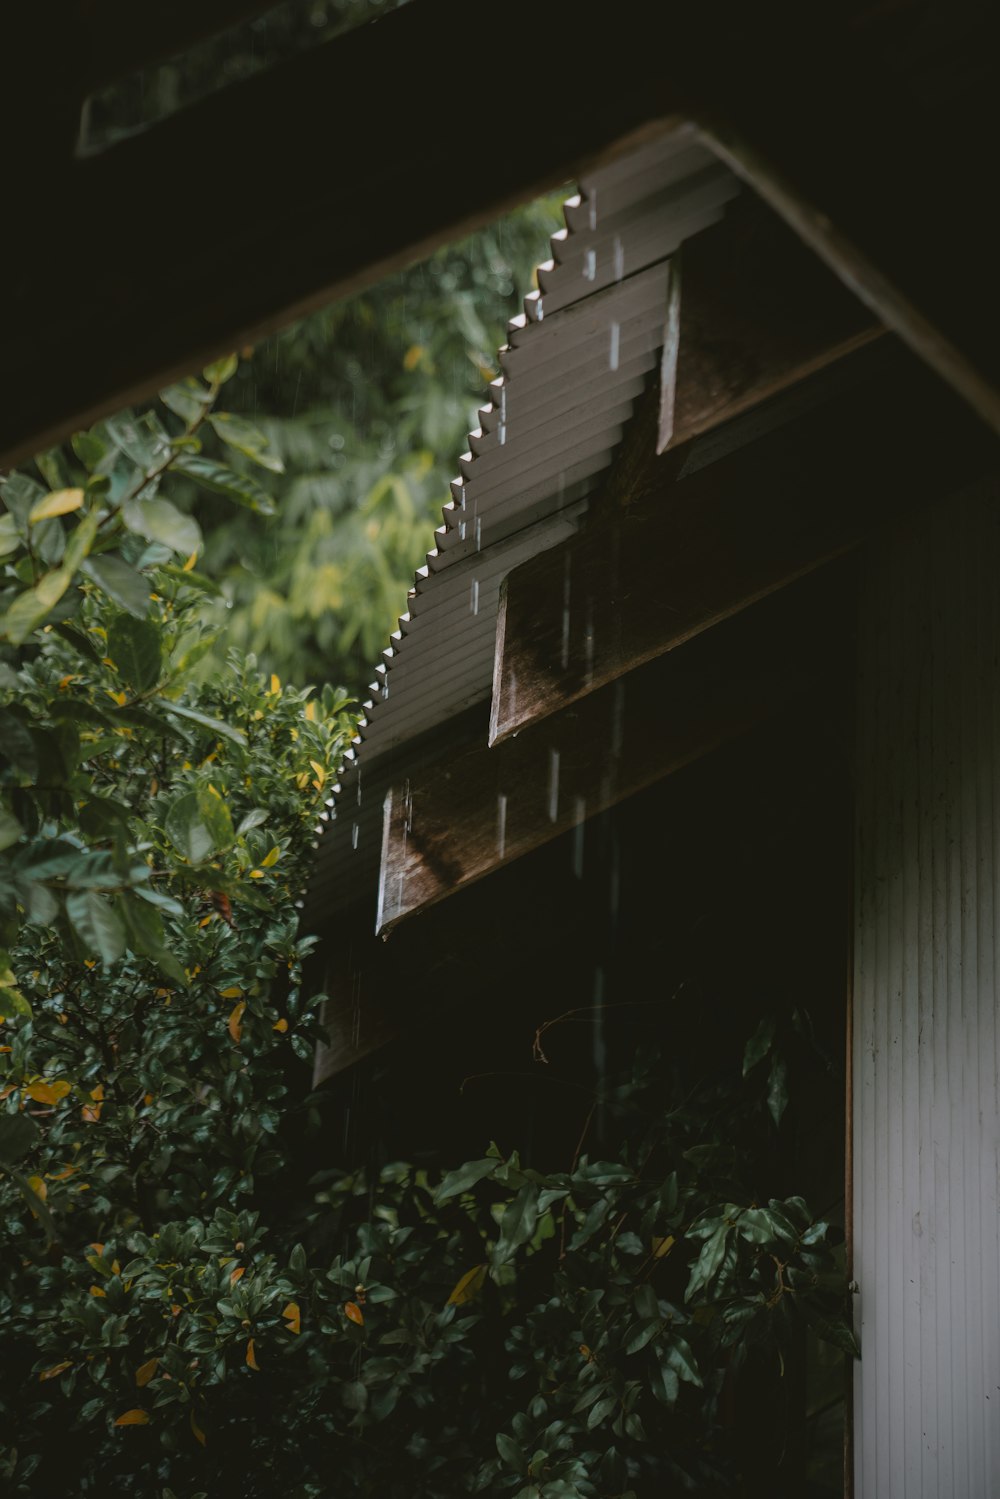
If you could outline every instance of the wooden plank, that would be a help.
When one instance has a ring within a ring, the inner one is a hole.
[[[478,734],[391,786],[385,802],[377,929],[384,936],[403,920],[582,824],[587,819],[698,758],[782,708],[825,678],[842,646],[844,632],[837,609],[843,583],[826,578],[815,586],[764,603],[744,620],[701,638],[683,652],[653,662],[554,716],[535,729],[490,749]]]
[[[512,571],[501,590],[490,739],[494,744],[594,691],[852,547],[879,525],[976,476],[998,460],[997,441],[963,404],[903,349],[884,342],[804,384],[777,403],[804,404],[830,387],[832,374],[849,387],[786,423],[766,432],[767,406],[736,421],[765,429],[765,435],[701,468],[701,452],[724,441],[730,428],[650,461],[632,483],[628,506]]]
[[[729,206],[725,220],[686,242],[680,254],[678,310],[667,322],[674,334],[666,340],[657,452],[665,451],[734,416],[853,351],[880,334],[881,328],[871,312],[772,211],[750,195]]]
[[[560,35],[560,72],[574,82],[554,100],[543,72],[488,135],[462,84],[496,57],[499,39],[494,11],[459,0],[415,0],[397,11],[189,106],[173,116],[59,172],[44,162],[48,194],[66,225],[87,225],[110,205],[136,204],[105,232],[77,234],[68,255],[64,234],[24,236],[20,256],[8,272],[0,309],[6,369],[18,371],[0,404],[0,464],[18,461],[233,347],[256,340],[331,299],[356,291],[635,142],[676,124],[665,79],[648,63],[636,74],[629,64],[633,33],[607,12],[574,13],[574,24]],[[529,0],[511,0],[504,13],[504,35],[532,34],[538,17]],[[424,96],[441,100],[430,108],[415,108],[413,58],[422,58]],[[594,89],[593,57],[606,63],[613,87]],[[665,21],[653,19],[652,36],[666,34]]]

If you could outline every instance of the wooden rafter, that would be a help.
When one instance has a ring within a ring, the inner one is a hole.
[[[838,620],[839,580],[804,593],[801,589],[764,604],[736,628],[723,628],[701,638],[684,652],[653,662],[571,706],[515,739],[489,749],[482,731],[390,787],[385,804],[377,929],[384,936],[398,923],[567,832],[581,829],[585,820],[677,770],[794,702],[828,674],[843,646],[843,629]]]
[[[758,412],[740,420],[765,432],[747,445],[699,468],[699,444],[658,457],[647,440],[645,463],[632,471],[625,495],[613,469],[609,483],[618,503],[578,535],[514,569],[502,585],[490,737],[495,744],[577,701],[856,545],[877,527],[969,481],[997,463],[997,441],[941,383],[901,348],[881,343],[796,389],[783,405],[798,415],[771,430]],[[700,439],[702,444],[725,445],[727,432]],[[847,388],[830,395],[830,375]],[[769,415],[781,417],[781,401]]]

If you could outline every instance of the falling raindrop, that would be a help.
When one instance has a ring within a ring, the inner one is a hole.
[[[620,283],[624,274],[624,247],[620,237],[616,235],[613,241],[613,272],[615,281]]]
[[[540,294],[535,304],[535,314],[537,322],[542,322],[544,314],[543,300]]]
[[[575,797],[574,802],[574,828],[572,844],[572,869],[574,876],[578,879],[582,879],[584,871],[584,854],[586,803],[583,797]]]
[[[620,322],[612,321],[610,328],[609,366],[612,371],[616,371],[619,367],[620,347]]]
[[[507,808],[507,795],[500,793],[497,799],[497,846],[498,856],[502,859],[505,855]]]
[[[352,849],[356,850],[358,846],[359,834],[359,826],[357,822],[354,822],[352,826],[352,833],[351,837],[352,845]]]
[[[477,553],[481,550],[482,542],[482,527],[481,518],[477,515],[474,522],[475,532],[475,544]]]
[[[596,188],[592,188],[589,194],[588,201],[588,207],[589,227],[592,232],[596,230],[598,221],[597,214],[597,192]]]
[[[357,792],[356,796],[357,804],[360,807],[362,796],[361,773],[360,766],[357,773]]]
[[[479,609],[480,588],[479,579],[474,579],[471,584],[470,599],[470,610],[474,615],[478,615]]]
[[[461,521],[459,525],[459,535],[460,541],[464,542],[466,538],[467,525],[465,521]]]
[[[550,749],[549,756],[548,814],[550,822],[556,822],[558,815],[559,784],[560,770],[560,752],[555,749]]]
[[[504,445],[506,442],[507,430],[507,409],[506,386],[505,384],[500,387],[499,419],[497,432],[499,445]]]
[[[583,275],[585,279],[591,282],[595,280],[596,275],[597,263],[596,250],[592,248],[587,248],[584,253],[583,264]]]
[[[561,647],[560,656],[561,666],[564,671],[568,668],[569,661],[571,614],[570,608],[571,584],[570,559],[568,555],[564,558],[562,625]]]

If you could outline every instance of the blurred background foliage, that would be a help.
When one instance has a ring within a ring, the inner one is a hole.
[[[548,257],[548,237],[561,223],[561,192],[529,205],[353,298],[336,303],[246,351],[226,398],[229,410],[252,421],[267,437],[276,468],[261,479],[276,501],[276,515],[265,525],[249,525],[220,502],[198,498],[198,514],[207,542],[202,564],[223,587],[230,645],[256,652],[263,668],[302,682],[332,681],[362,696],[433,534],[486,385],[497,374],[496,351],[505,341],[505,324],[533,283],[534,266]],[[360,22],[394,8],[391,0],[288,0],[175,60],[127,80],[90,101],[84,127],[87,144],[100,145]],[[336,192],[336,157],[317,151],[316,192]],[[238,462],[230,452],[215,452],[209,437],[205,453]],[[182,485],[173,496],[186,503]]]

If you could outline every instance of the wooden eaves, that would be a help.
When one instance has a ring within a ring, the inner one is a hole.
[[[648,134],[691,119],[856,292],[993,425],[1000,428],[1000,340],[990,315],[1000,238],[991,192],[1000,107],[990,7],[972,4],[957,21],[946,4],[875,3],[652,6],[637,0],[606,8],[547,7],[509,0],[502,13],[461,0],[422,0],[208,99],[91,157],[73,156],[73,128],[82,93],[257,8],[247,0],[180,7],[173,23],[107,25],[104,45],[80,46],[83,22],[118,15],[119,6],[78,0],[53,50],[36,6],[4,18],[7,87],[2,119],[10,162],[7,199],[19,207],[23,231],[5,236],[9,260],[0,305],[8,383],[0,414],[0,462],[14,462],[226,349],[259,337],[314,306],[366,284]],[[29,108],[45,74],[52,89],[51,109]],[[428,83],[414,96],[414,58]]]

